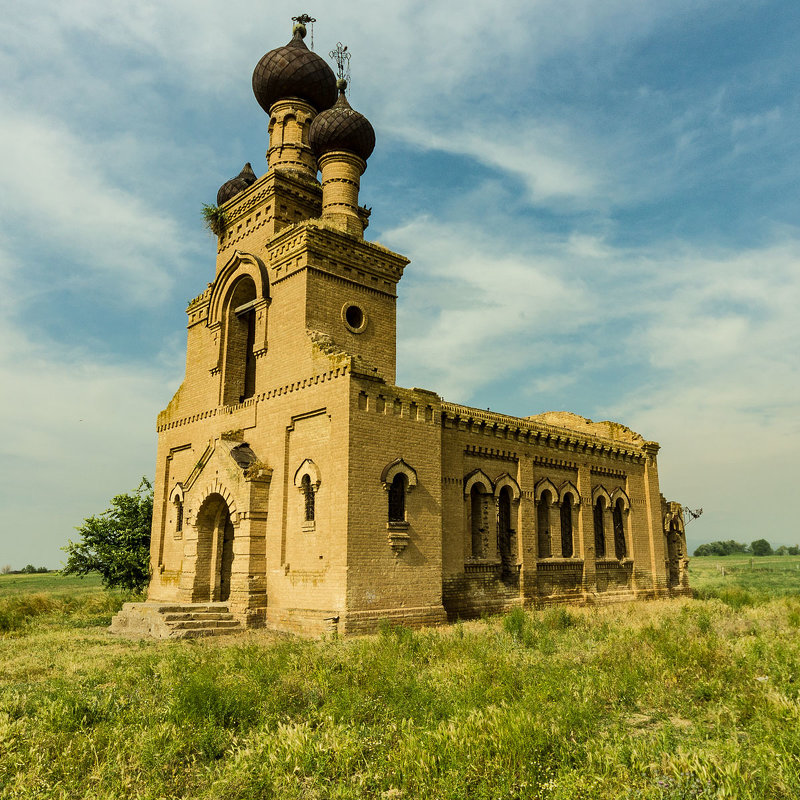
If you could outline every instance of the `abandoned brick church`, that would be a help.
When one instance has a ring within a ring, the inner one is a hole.
[[[519,418],[455,404],[426,389],[397,387],[395,380],[397,287],[409,260],[363,238],[370,213],[359,204],[360,181],[375,143],[373,127],[347,103],[345,82],[304,43],[305,29],[299,22],[289,43],[266,54],[254,69],[252,89],[269,119],[268,170],[258,179],[249,166],[218,190],[217,261],[212,283],[189,304],[186,378],[158,420],[158,444],[148,603],[126,604],[111,629],[177,637],[260,626],[307,633],[372,631],[383,619],[423,626],[524,605],[608,602],[688,593],[682,509],[660,496],[657,466],[658,445],[615,422],[596,422],[562,411]]]

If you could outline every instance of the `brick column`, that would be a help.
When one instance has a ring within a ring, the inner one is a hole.
[[[584,591],[591,592],[596,592],[596,558],[594,536],[594,521],[591,488],[591,472],[588,465],[580,465],[578,469],[577,486],[580,496],[580,504],[578,508],[578,522],[577,527],[578,533],[579,555],[584,561],[584,573],[583,577]]]

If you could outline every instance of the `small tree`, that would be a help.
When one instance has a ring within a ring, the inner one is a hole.
[[[134,493],[115,496],[111,501],[111,507],[99,515],[86,518],[82,526],[76,528],[83,540],[79,542],[70,542],[63,549],[68,556],[63,573],[82,576],[94,571],[99,572],[106,587],[119,587],[132,590],[141,590],[147,585],[149,578],[149,546],[153,504],[152,484],[143,477],[140,485]]]
[[[772,548],[768,541],[764,539],[760,539],[752,542],[751,545],[751,551],[754,556],[768,556],[773,554]]]
[[[12,569],[10,565],[7,564],[0,567],[0,574],[7,574],[11,573]]]

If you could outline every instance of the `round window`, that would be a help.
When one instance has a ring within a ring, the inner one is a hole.
[[[347,304],[343,307],[342,314],[343,320],[350,331],[354,333],[362,333],[366,326],[366,315],[360,306],[353,304]]]

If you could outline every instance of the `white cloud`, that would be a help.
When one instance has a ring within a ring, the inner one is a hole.
[[[103,293],[123,296],[126,303],[151,304],[162,298],[171,285],[171,271],[187,257],[175,221],[156,205],[149,207],[142,198],[125,191],[108,180],[91,147],[86,146],[60,120],[16,112],[7,106],[0,110],[4,121],[0,131],[0,146],[5,156],[0,163],[0,212],[14,234],[16,271],[29,270],[27,251],[39,244],[45,230],[49,250],[60,253],[59,264],[52,264],[47,272],[57,287],[73,279],[88,283],[90,277],[100,280]],[[64,263],[80,263],[80,272],[66,273]]]

